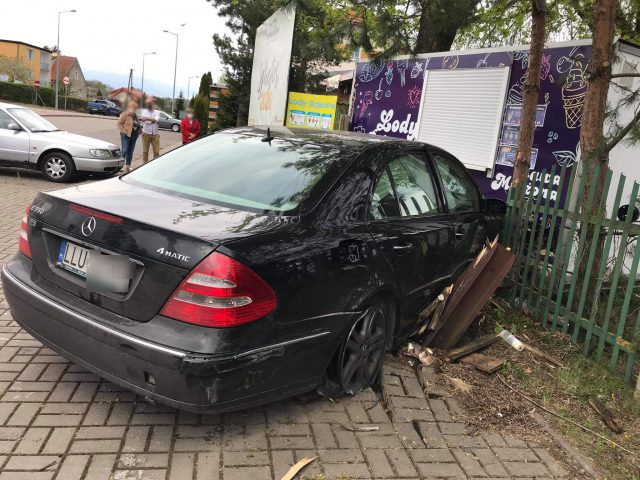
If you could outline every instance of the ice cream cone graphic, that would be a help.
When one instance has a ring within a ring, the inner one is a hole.
[[[579,60],[575,60],[568,72],[566,80],[562,88],[562,96],[565,113],[566,126],[570,129],[574,129],[580,127],[582,122],[582,115],[584,102],[587,89],[587,83],[584,76],[584,62]]]

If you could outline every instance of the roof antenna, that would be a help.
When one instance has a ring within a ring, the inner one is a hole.
[[[267,129],[267,133],[266,136],[261,139],[262,142],[268,142],[271,147],[271,141],[274,140],[274,137],[272,137],[270,132],[270,128],[268,125]]]

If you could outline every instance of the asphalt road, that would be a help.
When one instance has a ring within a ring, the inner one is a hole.
[[[84,135],[113,143],[120,147],[120,137],[117,129],[115,117],[108,117],[97,115],[84,115],[80,116],[64,115],[58,116],[48,111],[37,111],[59,128],[68,131],[72,133]],[[176,133],[166,130],[160,130],[160,149],[164,148],[181,141],[180,133]],[[136,143],[134,154],[142,154],[142,143],[140,137]]]

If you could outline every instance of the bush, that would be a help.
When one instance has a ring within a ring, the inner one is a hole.
[[[0,82],[0,99],[19,103],[34,104],[35,94],[34,89],[31,85],[6,82]],[[40,88],[38,93],[45,106],[51,107],[55,107],[55,89],[51,88]],[[83,99],[67,97],[67,109],[77,111],[87,111],[87,101]],[[62,109],[64,105],[64,97],[59,95],[59,105]],[[39,98],[38,104],[41,103]]]

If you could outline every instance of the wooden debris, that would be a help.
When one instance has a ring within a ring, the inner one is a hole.
[[[528,351],[552,364],[561,368],[566,368],[564,364],[547,354],[533,347],[528,344],[523,342],[524,349],[528,350]]]
[[[477,317],[482,308],[498,287],[510,270],[515,260],[515,256],[497,242],[497,238],[483,249],[472,264],[460,275],[451,288],[445,301],[444,309],[436,321],[432,320],[433,327],[429,327],[430,332],[423,341],[423,345],[434,345],[444,349],[449,349],[457,343]]]
[[[499,337],[495,334],[490,334],[479,338],[463,346],[453,349],[448,352],[447,357],[450,361],[454,361],[464,356],[472,353],[482,349],[498,341]]]
[[[612,431],[617,434],[621,434],[624,430],[621,423],[614,415],[608,407],[602,402],[596,398],[591,398],[588,402],[591,407],[597,412],[607,427]]]
[[[461,362],[467,364],[471,365],[477,369],[484,372],[489,374],[493,373],[502,367],[506,361],[505,360],[477,353],[473,353],[466,356],[461,359]]]
[[[281,480],[291,480],[305,467],[309,464],[316,460],[319,457],[315,456],[316,457],[307,457],[302,459],[292,466],[282,478]]]
[[[429,348],[425,348],[411,341],[407,346],[405,353],[410,356],[419,360],[423,365],[430,366],[437,362],[437,358],[433,355],[433,351]]]
[[[342,423],[338,424],[344,429],[351,432],[364,432],[379,431],[379,426],[365,426],[355,427],[347,425],[341,424]]]
[[[472,390],[472,386],[463,380],[459,378],[443,374],[443,375],[453,388],[459,390],[464,393],[470,393]]]
[[[448,298],[452,292],[453,284],[444,289],[442,293],[438,295],[432,303],[419,314],[419,318],[423,322],[418,332],[419,335],[423,335],[426,330],[433,331],[436,329],[440,318],[446,306]],[[423,342],[424,347],[428,345]],[[425,340],[429,337],[426,335]]]

